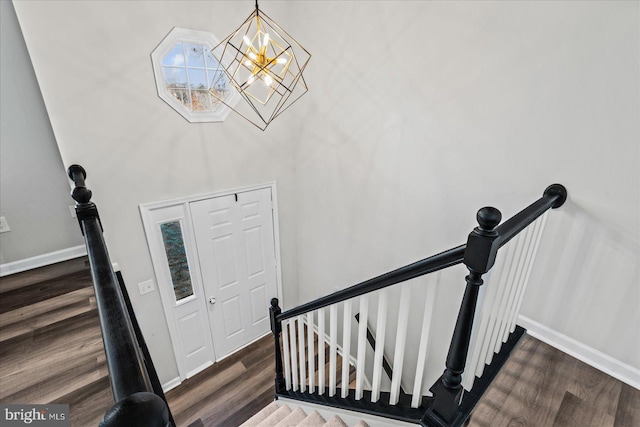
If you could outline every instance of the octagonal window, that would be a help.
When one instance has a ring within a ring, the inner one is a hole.
[[[218,41],[212,33],[179,28],[174,28],[151,54],[158,95],[170,106],[190,122],[214,122],[223,121],[228,115],[231,109],[210,93],[215,92],[216,96],[224,99],[227,104],[234,105],[238,97],[237,93],[233,90],[216,59],[211,53],[211,49],[217,45]]]

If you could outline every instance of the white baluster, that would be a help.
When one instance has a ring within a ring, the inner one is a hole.
[[[509,287],[511,283],[516,264],[517,248],[516,246],[517,240],[513,240],[510,245],[510,251],[505,259],[505,274],[502,275],[497,297],[497,304],[495,312],[495,316],[492,320],[494,321],[490,337],[488,342],[488,346],[485,357],[485,364],[491,364],[494,354],[494,350],[498,336],[498,332],[503,321],[504,309],[506,302]]]
[[[398,404],[402,375],[405,349],[406,347],[406,338],[408,326],[408,320],[410,305],[410,290],[409,283],[402,283],[398,317],[398,321],[394,354],[394,359],[392,371],[392,378],[389,404],[394,405]]]
[[[522,250],[520,258],[518,260],[517,270],[512,283],[509,293],[509,297],[503,318],[503,320],[499,334],[497,345],[494,351],[499,351],[502,345],[508,339],[509,324],[509,320],[516,305],[516,297],[523,284],[527,262],[528,260],[531,247],[531,237],[535,227],[535,224],[530,224],[525,230],[521,231],[520,235],[522,239]]]
[[[497,303],[498,287],[500,281],[503,274],[506,274],[504,270],[504,256],[505,252],[499,252],[494,268],[488,274],[480,290],[484,287],[482,308],[480,318],[477,324],[474,321],[474,328],[478,327],[475,341],[470,351],[471,357],[470,362],[465,370],[467,381],[464,386],[466,390],[470,390],[473,380],[477,376],[481,376],[485,361],[483,354],[482,349],[488,347],[487,341],[490,337],[489,327],[491,323],[491,318],[493,310]]]
[[[306,372],[305,349],[305,328],[304,315],[300,315],[297,322],[298,324],[298,343],[299,347],[298,356],[299,354],[300,384],[300,391],[306,391]]]
[[[367,340],[368,311],[369,301],[369,296],[368,294],[360,296],[360,307],[358,333],[358,343],[356,373],[356,386],[355,399],[358,400],[362,399],[366,356]]]
[[[286,390],[291,390],[291,381],[290,358],[288,326],[289,322],[290,321],[286,320],[282,322],[282,332],[281,337],[283,345],[284,367]]]
[[[522,256],[522,252],[524,240],[520,234],[511,243],[514,247],[514,256],[510,263],[508,276],[503,288],[502,287],[502,292],[498,314],[492,335],[491,342],[489,349],[489,356],[487,360],[489,364],[492,362],[495,352],[499,350],[502,344],[501,335],[501,331],[505,321],[506,309],[511,292],[513,290],[514,280],[519,267],[519,262]]]
[[[505,246],[505,254],[504,261],[500,267],[499,276],[492,284],[495,288],[495,293],[492,302],[492,307],[490,312],[485,336],[482,340],[482,347],[480,351],[480,358],[476,372],[476,376],[481,377],[488,359],[492,354],[492,340],[493,334],[498,317],[499,310],[501,299],[504,294],[504,290],[513,257],[513,249],[509,246]]]
[[[290,324],[290,335],[291,355],[292,390],[296,391],[298,390],[298,369],[297,362],[298,358],[297,354],[296,335],[296,318],[292,318]]]
[[[349,364],[350,354],[351,332],[351,325],[352,321],[351,317],[352,313],[352,300],[346,300],[343,305],[343,338],[342,367],[341,390],[341,398],[347,398],[349,390],[349,370],[350,366]]]
[[[437,281],[434,283],[427,283],[424,313],[423,318],[421,335],[417,360],[416,372],[411,407],[416,408],[419,406],[422,400],[422,384],[427,355],[428,353],[430,329],[434,304],[436,297],[437,284],[439,281],[439,277],[440,273],[438,271],[437,276]]]
[[[309,374],[309,393],[315,393],[315,365],[314,367],[315,360],[314,337],[314,319],[313,312],[309,312],[307,315],[307,324],[308,346],[308,352]]]
[[[525,277],[523,286],[517,298],[515,310],[513,311],[512,316],[509,320],[510,327],[509,328],[510,332],[514,332],[516,323],[518,317],[525,292],[530,276],[531,271],[538,251],[542,235],[546,225],[547,218],[549,210],[538,219],[539,225],[532,240],[534,243]]]
[[[388,290],[385,288],[380,291],[378,305],[378,314],[376,332],[376,344],[374,354],[374,368],[372,382],[372,388],[371,401],[374,403],[378,401],[380,396],[380,392],[382,375],[382,365],[384,349],[384,345],[386,330],[386,322],[388,302]]]
[[[325,352],[326,348],[325,339],[325,309],[321,307],[318,311],[318,392],[320,395],[324,395],[326,381],[325,380]]]
[[[337,349],[337,316],[338,312],[336,304],[330,306],[330,358],[329,387],[329,396],[331,397],[335,395],[336,391],[337,359],[336,361]]]

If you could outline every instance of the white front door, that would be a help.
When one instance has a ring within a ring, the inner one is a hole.
[[[261,337],[270,331],[269,306],[270,299],[277,296],[275,243],[271,188],[263,188],[209,199],[191,202],[190,208],[203,284],[208,306],[210,328],[217,361]]]
[[[142,209],[144,223],[164,308],[173,342],[180,378],[186,379],[214,363],[214,353],[209,328],[205,295],[197,273],[197,265],[192,262],[195,252],[195,243],[192,236],[190,220],[184,203],[155,209]]]

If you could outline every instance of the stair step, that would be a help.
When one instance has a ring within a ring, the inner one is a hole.
[[[242,427],[257,427],[261,421],[267,418],[279,408],[278,404],[274,401],[254,415],[252,417],[242,424]]]
[[[309,414],[301,423],[299,423],[297,427],[313,427],[325,425],[326,421],[318,412],[314,410],[314,411]]]
[[[286,405],[280,407],[274,412],[265,419],[259,423],[258,427],[272,427],[276,425],[285,418],[292,412],[290,408]]]
[[[350,427],[342,418],[337,415],[333,415],[328,421],[319,413],[315,409],[307,414],[303,408],[299,407],[292,411],[288,405],[283,403],[279,404],[274,401],[260,411],[248,420],[243,423],[240,427]],[[367,423],[360,419],[353,427],[369,427]]]
[[[305,419],[307,415],[301,408],[297,408],[275,426],[276,427],[285,427],[296,426]]]
[[[346,423],[339,417],[335,415],[327,421],[324,425],[324,427],[348,427]]]

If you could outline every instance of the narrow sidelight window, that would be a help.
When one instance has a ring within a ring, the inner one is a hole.
[[[193,295],[193,290],[183,237],[180,221],[173,221],[165,223],[160,226],[174,291],[176,302]]]

